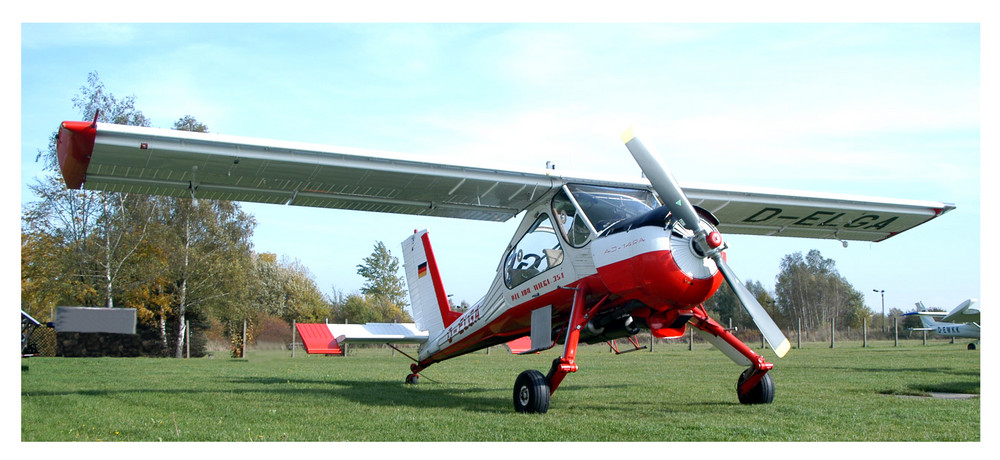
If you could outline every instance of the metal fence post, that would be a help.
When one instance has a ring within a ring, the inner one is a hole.
[[[834,348],[835,346],[835,318],[831,318],[831,329],[830,348]]]
[[[894,316],[894,346],[898,347],[898,318]]]
[[[295,356],[295,346],[296,326],[296,322],[294,319],[292,323],[291,346],[292,350],[291,351],[291,355],[293,359]]]

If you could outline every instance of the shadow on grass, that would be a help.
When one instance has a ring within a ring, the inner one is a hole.
[[[23,398],[73,395],[103,397],[130,394],[152,395],[157,393],[167,395],[184,394],[188,395],[197,394],[241,395],[266,394],[295,398],[314,398],[323,400],[328,405],[331,397],[373,407],[410,407],[418,409],[458,409],[475,412],[498,413],[509,413],[512,407],[513,387],[508,390],[476,387],[457,388],[454,384],[421,383],[417,385],[409,385],[402,382],[384,382],[365,380],[332,380],[292,379],[273,377],[244,377],[224,379],[229,384],[224,388],[203,389],[195,388],[182,389],[144,388],[72,390],[62,391],[22,391]],[[593,386],[581,387],[563,386],[558,391],[562,394],[589,389]],[[602,385],[597,388],[618,388],[626,385]]]
[[[918,384],[910,385],[910,388],[917,391],[927,393],[951,393],[974,394],[980,394],[980,382],[942,382],[942,383],[930,385],[931,384]]]
[[[804,369],[824,369],[844,371],[850,371],[876,373],[921,373],[944,374],[959,376],[979,377],[981,373],[976,371],[958,370],[954,368],[937,366],[933,367],[915,367],[895,368],[887,367],[881,368],[861,366],[835,366],[809,365],[803,366],[801,365],[797,368]]]

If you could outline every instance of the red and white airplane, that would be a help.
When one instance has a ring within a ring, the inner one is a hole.
[[[483,298],[462,314],[450,308],[426,231],[417,232],[402,242],[404,264],[416,327],[361,327],[333,335],[340,341],[415,341],[422,344],[405,382],[417,383],[419,373],[432,364],[491,346],[530,336],[530,353],[563,344],[562,352],[546,374],[527,369],[515,379],[513,402],[517,412],[547,412],[551,396],[567,374],[578,370],[575,356],[580,342],[595,343],[632,336],[647,328],[656,337],[680,337],[689,325],[745,370],[737,379],[737,398],[743,404],[771,403],[775,391],[769,363],[709,316],[702,304],[726,281],[731,286],[779,358],[791,348],[783,333],[727,265],[722,232],[878,242],[932,219],[955,207],[946,203],[701,185],[680,186],[660,161],[628,130],[622,139],[649,180],[562,176],[554,170],[522,172],[419,161],[405,155],[346,148],[67,120],[60,127],[58,145],[59,162],[68,187],[110,191],[498,221],[505,221],[523,212],[524,218],[501,257],[496,277]]]

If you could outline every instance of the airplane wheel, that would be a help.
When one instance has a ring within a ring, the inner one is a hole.
[[[411,374],[406,377],[405,383],[408,384],[414,384],[414,385],[418,383],[419,377],[417,374]]]
[[[536,370],[526,370],[519,375],[515,382],[513,396],[514,407],[517,412],[526,413],[543,413],[547,412],[550,401],[550,391],[548,382],[543,374]]]
[[[753,373],[753,368],[747,368],[741,375],[737,383],[737,393],[740,404],[768,404],[773,401],[774,393],[774,383],[770,373],[766,373],[762,379],[758,383],[758,384],[745,394],[740,394],[739,389],[742,385],[749,377]]]
[[[975,343],[969,343],[967,349],[970,350],[976,350],[977,347]]]

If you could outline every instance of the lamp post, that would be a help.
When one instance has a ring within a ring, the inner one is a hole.
[[[885,318],[884,297],[884,290],[881,290],[873,289],[874,292],[879,293],[881,294],[882,312],[882,317],[881,321],[882,327],[882,331],[884,334],[885,330]]]

